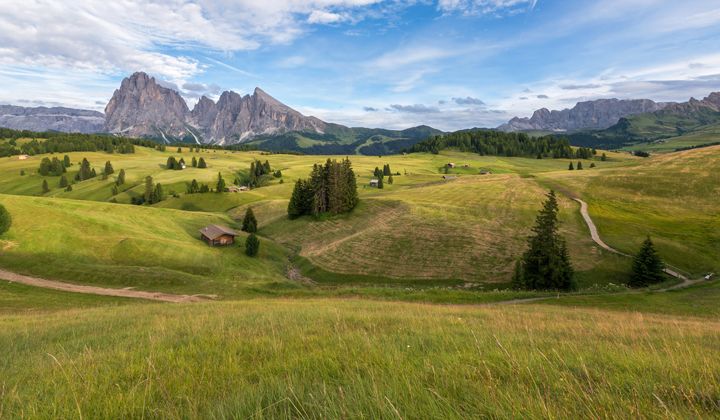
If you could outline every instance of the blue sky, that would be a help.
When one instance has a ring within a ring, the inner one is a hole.
[[[720,90],[720,1],[613,0],[577,1],[531,0],[393,0],[227,0],[205,1],[173,0],[77,0],[71,4],[48,0],[4,0],[0,6],[0,102],[21,105],[61,105],[102,110],[123,77],[141,69],[182,93],[191,107],[201,94],[215,99],[223,89],[249,94],[256,85],[305,114],[352,126],[402,128],[424,124],[448,130],[480,126],[496,126],[514,116],[529,116],[536,108],[563,109],[579,101],[600,98],[647,98],[662,101],[682,101]]]

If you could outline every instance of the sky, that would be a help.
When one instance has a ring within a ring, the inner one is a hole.
[[[398,129],[424,124],[445,130],[496,126],[515,116],[528,117],[538,108],[559,109],[572,107],[576,102],[601,98],[645,98],[661,101],[682,101],[720,90],[720,0],[435,0],[116,0],[1,0],[0,11],[0,103],[28,106],[65,106],[102,111],[123,78],[136,71],[146,71],[164,85],[179,90],[191,108],[202,94],[215,100],[226,89],[247,95],[257,86],[302,113],[344,125]]]

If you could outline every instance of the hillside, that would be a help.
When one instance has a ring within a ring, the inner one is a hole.
[[[678,148],[703,144],[696,141],[688,142],[686,136],[701,137],[703,142],[710,143],[718,141],[717,137],[710,135],[720,123],[720,93],[716,92],[701,100],[691,98],[688,102],[669,105],[660,111],[636,115],[620,119],[617,124],[604,130],[580,132],[567,134],[572,145],[613,149],[637,145],[636,149],[649,150],[662,150],[668,147],[654,148],[650,144],[678,144]]]

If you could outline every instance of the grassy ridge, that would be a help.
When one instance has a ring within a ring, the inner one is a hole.
[[[5,355],[0,361],[1,417],[17,417],[23,413],[41,417],[223,417],[422,418],[515,417],[531,418],[642,417],[711,417],[719,414],[720,379],[715,368],[720,363],[718,325],[716,321],[537,306],[497,308],[447,307],[345,300],[259,301],[194,305],[149,305],[64,312],[45,315],[0,317],[0,345]]]

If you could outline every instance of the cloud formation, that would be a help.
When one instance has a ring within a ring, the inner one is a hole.
[[[392,110],[407,113],[422,114],[437,113],[441,111],[436,107],[428,106],[421,104],[407,105],[393,104],[388,107]]]
[[[485,104],[482,100],[468,96],[464,98],[459,97],[457,98],[452,98],[452,101],[459,105],[485,106]]]

